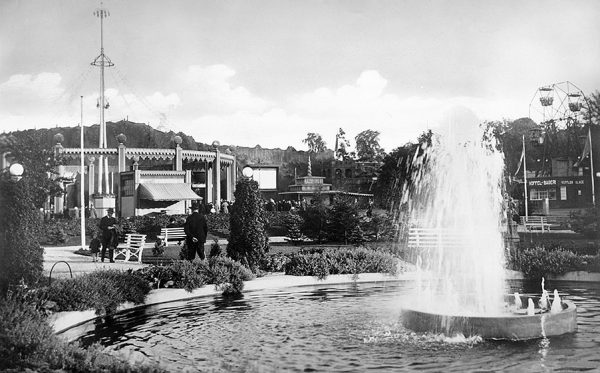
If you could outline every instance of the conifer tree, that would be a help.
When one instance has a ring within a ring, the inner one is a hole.
[[[246,179],[242,179],[237,183],[235,193],[235,201],[231,208],[230,215],[230,233],[227,248],[227,255],[233,259],[239,261],[256,273],[261,263],[269,249],[268,237],[265,228],[267,220],[263,201],[260,195],[259,187],[257,181]]]

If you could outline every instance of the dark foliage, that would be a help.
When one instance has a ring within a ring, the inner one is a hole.
[[[358,208],[351,198],[339,197],[341,198],[336,198],[329,214],[329,219],[328,230],[331,240],[347,244],[350,240],[353,231],[357,230],[359,223],[359,219]],[[364,238],[354,237],[358,240],[362,240],[364,243]]]
[[[48,300],[56,303],[56,311],[79,311],[93,309],[99,314],[110,314],[115,312],[118,305],[125,302],[131,302],[136,304],[143,303],[145,297],[151,288],[148,282],[128,271],[109,270],[107,271],[97,271],[74,278],[54,281],[50,287],[44,289]]]
[[[323,203],[321,198],[318,195],[314,197],[315,203],[308,206],[304,211],[300,211],[300,216],[304,219],[304,223],[302,226],[302,232],[308,237],[318,242],[323,242],[327,239],[328,230],[329,210]]]
[[[43,249],[39,243],[41,220],[32,197],[37,187],[29,177],[24,177],[18,182],[12,182],[4,172],[0,177],[0,220],[4,232],[0,236],[0,293],[4,292],[9,286],[23,281],[27,284],[34,284],[41,279],[43,267]]]
[[[260,195],[257,181],[243,179],[238,182],[235,191],[235,203],[231,206],[230,225],[230,234],[227,247],[227,255],[233,259],[240,262],[256,273],[262,260],[269,249],[268,237],[265,229],[266,221],[264,205]]]
[[[320,249],[302,251],[288,255],[289,258],[283,266],[286,274],[300,276],[315,276],[321,279],[325,278],[330,274],[385,273],[396,274],[398,261],[393,255],[387,252],[360,247],[361,248],[343,248],[318,250]]]
[[[70,344],[56,336],[51,326],[47,323],[46,318],[40,309],[37,295],[26,291],[20,291],[15,293],[11,293],[4,299],[0,300],[0,370],[19,372],[23,371],[58,372],[163,372],[161,368],[148,366],[135,366],[103,352],[99,346],[94,345],[86,349],[82,348],[76,343]]]
[[[562,249],[547,250],[545,247],[535,247],[520,251],[513,256],[510,265],[513,269],[521,271],[527,279],[540,281],[542,277],[550,275],[560,275],[565,273],[582,267],[583,263],[583,257],[579,256],[572,252]]]
[[[596,206],[595,208],[591,208],[584,210],[581,212],[576,212],[572,213],[570,222],[572,230],[578,233],[580,233],[589,238],[600,238],[600,206]]]

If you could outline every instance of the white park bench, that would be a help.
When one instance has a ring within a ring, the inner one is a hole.
[[[527,231],[530,231],[534,229],[541,228],[542,233],[547,230],[549,232],[551,228],[556,228],[560,227],[559,218],[560,217],[552,218],[544,216],[530,216],[526,217],[521,215],[521,222],[524,226]]]
[[[130,261],[131,258],[135,259],[141,264],[143,249],[145,244],[146,238],[146,234],[127,234],[126,237],[125,243],[121,244],[114,251],[113,256],[113,260],[119,260]],[[123,256],[123,258],[119,259],[116,256]]]
[[[408,243],[407,245],[409,249],[435,249],[440,247],[449,248],[457,247],[461,244],[461,240],[459,234],[453,230],[433,228],[409,228]]]
[[[161,233],[156,237],[161,239],[165,244],[169,241],[181,241],[185,240],[186,237],[185,232],[183,227],[175,227],[171,228],[161,228]]]

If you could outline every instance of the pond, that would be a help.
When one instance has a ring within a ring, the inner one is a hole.
[[[402,327],[400,317],[400,308],[407,299],[411,284],[406,282],[385,283],[367,283],[290,288],[277,290],[250,292],[237,299],[228,299],[218,296],[162,304],[125,312],[110,320],[97,319],[64,332],[71,338],[78,338],[85,346],[98,341],[111,353],[123,356],[131,361],[156,362],[169,371],[223,371],[278,372],[336,371],[355,372],[376,371],[396,372],[411,371],[436,372],[461,372],[475,370],[514,372],[533,371],[582,371],[598,369],[600,363],[600,283],[549,283],[547,289],[557,289],[578,306],[578,333],[529,341],[500,341],[444,337],[439,335],[416,334]],[[511,281],[511,291],[537,293],[539,285]]]

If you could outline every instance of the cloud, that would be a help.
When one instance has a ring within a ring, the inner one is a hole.
[[[187,70],[181,74],[179,78],[183,86],[182,100],[187,111],[202,111],[206,113],[227,115],[230,113],[240,111],[257,112],[261,112],[268,109],[271,105],[267,100],[258,97],[254,95],[242,86],[235,86],[230,82],[236,74],[235,70],[225,65],[219,64],[206,67],[195,65],[189,66]]]
[[[18,74],[10,76],[4,83],[0,84],[0,109],[13,115],[23,115],[32,110],[46,109],[52,104],[62,99],[64,89],[61,85],[62,78],[60,74],[43,72],[36,75],[26,74]],[[35,107],[32,107],[32,103],[35,103]]]
[[[106,111],[106,120],[119,120],[127,117],[131,121],[147,123],[161,130],[181,131],[192,136],[198,141],[208,143],[218,139],[222,144],[284,148],[291,145],[299,149],[307,148],[301,141],[310,131],[321,134],[329,147],[333,148],[338,128],[344,128],[351,143],[359,132],[369,129],[380,131],[380,144],[387,152],[417,138],[427,128],[436,128],[450,108],[460,106],[468,107],[481,119],[501,119],[512,115],[505,111],[507,107],[517,108],[517,104],[507,99],[490,99],[479,97],[457,97],[443,98],[401,95],[391,91],[389,81],[377,70],[364,70],[351,82],[337,86],[323,86],[276,100],[258,96],[240,84],[244,77],[236,78],[236,71],[224,64],[205,66],[194,65],[179,73],[171,93],[156,91],[145,95],[123,92],[109,84],[105,94],[111,107]],[[63,86],[61,76],[55,73],[13,75],[0,86],[0,122],[3,130],[14,130],[23,128],[77,125],[80,120],[80,98],[68,95]],[[97,92],[92,91],[83,97],[84,125],[98,123]]]

